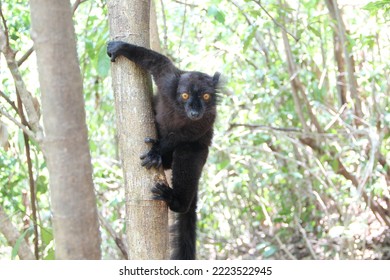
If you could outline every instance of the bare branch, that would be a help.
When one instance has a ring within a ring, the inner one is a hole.
[[[39,260],[39,236],[38,232],[37,213],[37,206],[36,195],[35,182],[33,174],[33,171],[30,147],[30,140],[28,135],[24,131],[23,135],[25,146],[27,166],[29,178],[30,194],[31,211],[32,219],[30,219],[33,225],[34,236],[33,240],[34,246],[34,250],[35,258]],[[20,96],[17,91],[17,103],[18,113],[20,117],[23,126],[28,126],[28,123],[25,117],[23,110],[23,105]]]
[[[101,224],[108,232],[114,240],[119,249],[122,254],[124,258],[124,259],[128,259],[127,248],[126,244],[125,243],[121,237],[120,239],[120,237],[111,226],[109,222],[107,222],[107,221],[99,211],[98,213],[99,219]]]
[[[259,0],[254,0],[254,1],[266,14],[274,23],[276,25],[279,27],[289,35],[297,42],[300,40],[290,32],[281,24],[273,18],[273,17],[263,6]]]
[[[256,41],[259,45],[262,52],[264,53],[267,65],[269,66],[269,53],[265,43],[259,31],[257,30],[255,31],[255,35],[254,37]],[[253,22],[252,22],[247,13],[245,13],[245,12],[240,5],[238,5],[235,1],[231,0],[229,0],[240,12],[245,18],[249,26],[254,26]]]
[[[11,106],[17,113],[18,111],[18,109],[15,104],[5,93],[0,90],[0,96],[2,96]]]
[[[185,28],[185,26],[187,18],[187,6],[184,6],[184,11],[182,23],[181,32],[179,41],[178,52],[178,58],[181,59],[180,54],[182,42],[183,37]]]
[[[276,235],[275,234],[275,239],[279,245],[279,246],[288,256],[291,260],[297,260],[297,258],[293,255],[289,251],[285,244],[283,244],[279,237]]]
[[[89,0],[75,0],[77,1],[73,4],[72,9],[72,10],[73,15],[81,3],[88,1]]]
[[[29,57],[34,51],[34,47],[32,46],[17,62],[18,67],[20,67]]]
[[[273,130],[289,132],[296,132],[303,133],[303,131],[299,129],[295,128],[284,128],[271,126],[263,125],[246,124],[238,123],[230,123],[230,127],[229,130],[232,128],[241,126],[251,128],[262,129]]]
[[[4,16],[2,10],[2,4],[0,0],[0,15],[2,22],[4,30],[4,44],[9,45],[9,40],[8,27]]]
[[[13,117],[2,107],[0,107],[0,113],[3,115],[15,124],[20,128],[22,129],[24,133],[26,133],[29,137],[35,141],[38,141],[36,136],[35,136],[34,132],[28,129],[29,128],[25,126],[18,121]]]
[[[6,59],[7,63],[13,77],[16,88],[21,97],[22,101],[27,113],[30,125],[32,129],[37,135],[31,137],[40,142],[43,137],[43,131],[39,123],[39,113],[35,108],[33,98],[30,92],[28,91],[24,82],[17,63],[15,59],[15,52],[11,48],[8,43],[8,39],[6,30],[0,25],[0,43],[1,41],[5,42],[0,45],[0,50],[4,55]]]
[[[298,227],[300,232],[302,235],[309,250],[313,258],[313,259],[317,260],[318,259],[311,243],[307,236],[305,229],[302,227],[297,217],[295,217],[295,221]]]
[[[194,8],[198,7],[198,5],[194,4],[192,4],[184,2],[177,0],[173,0],[173,2],[175,2],[179,4],[180,4]]]
[[[167,51],[168,48],[167,43],[168,36],[167,35],[167,27],[165,11],[163,0],[160,0],[161,8],[163,19],[163,31],[164,35],[163,39],[164,47],[164,51]]]

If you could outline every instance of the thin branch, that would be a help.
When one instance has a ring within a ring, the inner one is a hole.
[[[12,101],[5,93],[0,90],[0,96],[2,96],[11,106],[16,112],[18,112],[18,108],[16,107],[15,102]]]
[[[1,17],[4,30],[4,43],[5,45],[9,45],[9,33],[7,24],[4,16],[2,10],[2,4],[0,0],[0,17]]]
[[[317,132],[306,132],[300,129],[294,128],[289,128],[277,127],[265,125],[248,124],[240,123],[230,123],[228,131],[234,128],[239,127],[244,127],[248,128],[252,130],[264,130],[280,132],[284,133],[289,134],[301,135],[302,138],[307,137],[311,137],[315,138],[320,137],[337,138],[340,136],[363,135],[367,135],[367,130],[355,130],[351,131],[347,129],[345,130],[339,130],[333,133]]]
[[[184,2],[177,0],[173,0],[173,2],[177,2],[176,3],[191,7],[192,8],[194,8],[199,7],[199,6],[195,4],[191,4],[186,2]]]
[[[293,98],[297,113],[300,119],[304,129],[306,132],[310,130],[309,129],[304,118],[301,106],[301,99],[306,106],[307,111],[311,122],[316,128],[318,132],[322,133],[323,130],[316,117],[313,112],[312,107],[308,99],[306,94],[305,89],[298,76],[298,68],[295,63],[293,59],[291,48],[286,32],[282,29],[282,34],[288,65],[288,69],[290,76],[290,80],[292,88]]]
[[[163,0],[160,0],[161,8],[163,19],[163,31],[164,35],[163,38],[164,46],[164,50],[166,51],[168,50],[167,41],[168,37],[167,34],[167,24],[165,10]]]
[[[283,30],[289,35],[297,42],[299,41],[299,38],[298,38],[288,31],[284,26],[274,19],[272,15],[262,6],[261,1],[257,0],[254,0],[254,1],[266,14],[274,23],[275,24]]]
[[[33,138],[39,141],[43,138],[43,132],[42,128],[39,123],[39,113],[35,108],[33,98],[30,92],[28,91],[24,82],[15,58],[15,53],[10,46],[10,45],[4,42],[0,46],[0,50],[4,55],[6,59],[8,67],[13,77],[16,88],[19,93],[22,100],[27,113],[30,125],[32,129],[36,134]],[[6,41],[7,35],[5,30],[0,24],[0,41]]]
[[[245,56],[239,53],[235,52],[233,52],[227,48],[222,46],[219,44],[213,44],[213,46],[215,49],[223,52],[229,54],[233,53],[233,55],[237,57],[241,60],[244,61],[250,65],[256,70],[259,68],[259,64],[258,66],[256,63],[249,59]],[[233,33],[234,31],[232,28],[228,27]]]
[[[37,141],[36,137],[33,131],[29,130],[28,127],[25,126],[18,121],[13,117],[2,107],[0,107],[0,113],[14,123],[26,133],[29,137],[35,141]]]
[[[309,250],[313,258],[313,259],[317,260],[318,259],[311,243],[307,236],[305,229],[301,226],[300,222],[299,222],[297,217],[295,217],[296,223],[298,226],[299,230],[302,235]]]
[[[361,190],[362,196],[366,204],[376,216],[379,215],[381,219],[377,220],[382,221],[390,228],[390,218],[386,211],[381,204],[376,201],[371,197],[369,197],[365,191]],[[331,160],[336,160],[338,165],[337,174],[341,175],[346,179],[351,181],[354,186],[359,190],[359,180],[353,174],[349,172],[343,164],[338,156],[331,152],[330,151]],[[299,139],[302,143],[310,147],[314,150],[320,154],[325,154],[321,147],[317,146],[311,141],[307,141],[307,139]]]
[[[285,245],[286,244],[283,244],[279,237],[276,235],[274,236],[276,240],[279,245],[279,246],[288,256],[291,260],[297,260],[297,258],[293,255],[289,251]]]
[[[254,37],[260,47],[261,51],[264,53],[267,65],[269,66],[269,53],[265,43],[259,31],[256,29]],[[242,8],[242,7],[232,0],[229,0],[240,12],[245,18],[249,26],[254,26],[253,22],[251,20],[247,14]],[[256,69],[258,68],[257,66]]]
[[[123,240],[122,240],[111,226],[109,222],[107,222],[107,221],[99,211],[98,213],[99,219],[101,224],[108,232],[114,240],[119,249],[122,254],[124,258],[124,259],[128,259],[127,248],[127,247]]]
[[[274,130],[288,132],[296,132],[303,133],[303,131],[299,129],[295,128],[286,128],[278,127],[263,125],[246,124],[238,123],[230,123],[230,127],[228,130],[232,129],[232,128],[241,126],[243,127],[247,127],[252,129],[254,128],[259,129]]]
[[[383,154],[378,151],[378,162],[381,164],[383,169],[384,169],[386,181],[388,182],[388,185],[390,185],[390,164],[387,163],[386,158]],[[387,209],[390,211],[390,208]]]
[[[187,18],[187,6],[184,6],[184,12],[183,16],[182,27],[179,41],[178,52],[178,58],[181,59],[180,54],[182,42],[183,37],[185,28],[185,26]]]
[[[28,172],[29,177],[30,195],[31,210],[33,227],[34,231],[34,236],[33,240],[34,244],[34,253],[37,260],[39,259],[39,236],[38,232],[37,213],[37,207],[36,193],[35,184],[32,167],[32,161],[30,151],[29,137],[24,131],[23,136],[25,145],[26,157]],[[25,117],[23,110],[23,106],[22,101],[18,92],[16,92],[17,96],[17,103],[18,113],[21,120],[22,124],[27,127],[28,123]]]
[[[77,9],[81,3],[88,1],[89,0],[76,0],[72,7],[72,13],[74,14]]]
[[[18,67],[20,67],[29,57],[34,51],[34,47],[32,46],[17,62]]]
[[[288,71],[290,75],[290,81],[292,89],[292,95],[294,103],[294,107],[298,116],[302,126],[305,132],[309,132],[311,130],[310,129],[306,122],[301,106],[302,103],[298,93],[299,93],[297,82],[297,73],[293,59],[291,50],[286,33],[283,29],[282,31],[282,35],[286,56],[286,58],[288,66]]]

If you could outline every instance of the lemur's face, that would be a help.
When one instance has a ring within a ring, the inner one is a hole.
[[[185,113],[186,117],[194,121],[201,119],[210,112],[215,112],[215,108],[217,100],[217,87],[219,79],[219,73],[217,73],[212,77],[206,74],[199,72],[187,72],[182,74],[179,80],[176,96],[176,103],[180,107],[182,112]]]

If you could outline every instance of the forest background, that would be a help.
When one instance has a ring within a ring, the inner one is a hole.
[[[220,101],[213,145],[201,182],[198,209],[198,259],[390,259],[390,139],[390,66],[390,1],[258,1],[228,0],[176,1],[162,0],[155,3],[161,50],[181,68],[199,70],[207,73],[222,72],[225,82]],[[114,98],[111,86],[110,63],[106,53],[106,45],[109,39],[106,1],[74,1],[74,24],[77,37],[77,47],[83,81],[86,117],[101,230],[103,260],[125,258],[116,239],[125,240],[125,198],[116,136]],[[22,131],[15,121],[19,118],[14,81],[5,59],[0,56],[0,217],[11,221],[20,234],[16,242],[11,247],[6,235],[0,234],[0,259],[15,259],[23,239],[43,259],[54,259],[53,229],[49,196],[49,174],[41,149],[32,138],[27,143]],[[30,11],[27,0],[10,1],[1,1],[2,29],[6,26],[11,48],[15,51],[20,73],[28,89],[39,103],[40,93],[35,55],[32,49]],[[38,229],[33,224],[29,172],[32,176],[35,188]],[[67,61],[57,61],[59,67]]]

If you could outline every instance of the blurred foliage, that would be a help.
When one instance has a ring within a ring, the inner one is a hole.
[[[390,151],[389,129],[390,41],[385,31],[389,28],[389,1],[339,1],[346,30],[346,49],[354,59],[354,71],[363,113],[360,119],[355,116],[353,96],[347,96],[347,103],[342,106],[337,88],[340,76],[335,58],[334,29],[336,25],[323,1],[270,1],[228,0],[174,1],[156,1],[161,45],[166,53],[180,68],[197,70],[213,74],[216,70],[223,73],[225,82],[222,89],[213,146],[202,179],[200,188],[198,245],[199,259],[370,259],[390,257],[390,240],[389,227],[372,207],[376,202],[390,215],[389,173]],[[106,224],[123,237],[125,230],[124,192],[116,138],[114,100],[109,72],[110,64],[105,52],[108,33],[106,0],[81,2],[73,17],[78,40],[78,51],[84,82],[85,104],[99,211]],[[8,141],[0,150],[0,203],[24,238],[32,242],[32,223],[25,149],[22,134],[12,122],[0,114],[0,124],[7,129]],[[34,176],[37,190],[41,259],[54,259],[54,252],[47,171],[41,151],[33,142],[31,146]],[[8,25],[11,46],[17,51],[18,59],[33,45],[29,33],[30,26],[28,0],[2,1],[3,12]],[[40,97],[35,58],[33,54],[20,68],[29,90]],[[123,258],[108,230],[102,226],[103,258],[111,259]],[[13,81],[2,56],[0,62],[1,91],[15,101]],[[14,258],[16,254],[0,234],[0,258]],[[292,81],[297,77],[303,86],[300,103],[294,102]],[[16,118],[11,107],[0,96],[0,105]],[[286,55],[286,42],[281,35],[287,31],[287,43],[291,50],[291,61]],[[313,121],[310,110],[323,131],[319,132]],[[289,62],[297,67],[294,73],[289,72]]]

